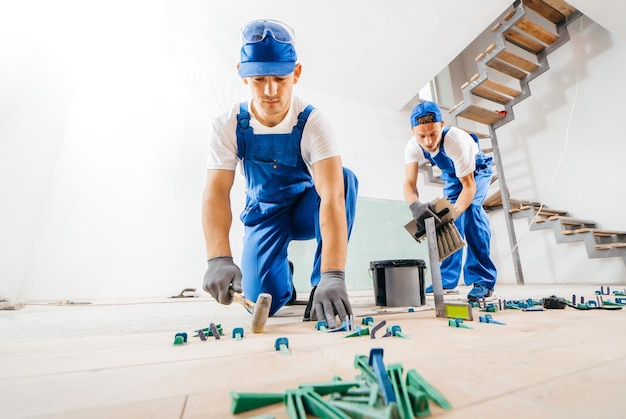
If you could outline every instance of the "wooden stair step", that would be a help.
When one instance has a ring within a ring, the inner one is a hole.
[[[550,221],[558,220],[564,225],[576,226],[577,225],[597,225],[596,221],[592,220],[579,219],[571,217],[564,216],[558,215],[554,215],[549,218]]]
[[[515,203],[514,204],[526,206],[526,208],[535,207],[540,207],[542,203],[533,201],[526,200],[522,200],[515,198],[510,197],[509,199],[511,203]]]
[[[471,93],[476,96],[504,105],[510,102],[512,98],[499,93],[484,87],[482,84],[471,89]]]
[[[494,56],[493,59],[497,59],[515,68],[519,71],[520,69],[524,72],[529,73],[534,71],[539,68],[538,64],[537,64],[510,51],[505,48]],[[497,44],[490,44],[485,51],[486,52],[480,54],[475,60],[477,62],[493,52],[497,48]],[[516,77],[517,78],[521,78],[524,76]]]
[[[500,191],[496,191],[485,199],[483,206],[488,207],[497,207],[502,205],[502,202],[501,195]]]
[[[513,98],[518,96],[522,93],[520,91],[497,82],[490,79],[487,79],[481,84],[485,87],[511,97]]]
[[[505,39],[511,43],[525,50],[534,54],[538,54],[542,52],[545,48],[545,46],[526,35],[519,32],[519,31],[512,29],[508,29],[504,34]]]
[[[527,73],[521,70],[516,67],[509,64],[496,58],[494,58],[486,63],[487,66],[491,68],[516,79],[520,80],[527,76]]]
[[[480,139],[492,138],[490,136],[490,135],[482,133],[479,133],[472,130],[473,131],[468,131],[466,132],[471,133],[475,135]]]
[[[577,10],[564,1],[560,0],[523,0],[523,5],[528,8],[534,11],[556,25],[562,21]]]
[[[562,234],[566,235],[587,233],[590,232],[594,234],[594,236],[601,237],[626,236],[626,231],[620,231],[606,230],[590,228],[583,228],[579,229],[563,230]]]
[[[539,25],[524,17],[517,22],[515,26],[522,31],[545,44],[549,45],[553,43],[558,40],[558,36],[545,29]]]
[[[497,58],[507,63],[525,71],[529,73],[537,70],[539,66],[531,61],[521,57],[505,49],[496,55]]]
[[[542,0],[547,4],[554,8],[567,18],[578,10],[564,0]]]
[[[459,113],[458,116],[488,125],[494,124],[505,117],[495,111],[489,110],[472,104]],[[457,108],[458,108],[458,105],[449,111],[451,112]]]
[[[511,101],[512,98],[520,95],[522,92],[487,78],[471,89],[471,93],[482,98],[496,102],[503,105]],[[464,89],[472,83],[479,79],[480,75],[476,74],[469,80],[471,81],[464,83],[460,88]]]
[[[540,214],[540,215],[549,217],[556,216],[565,216],[570,212],[563,210],[559,210],[545,207],[538,207],[535,205],[532,206],[524,205],[520,208],[523,209],[528,209],[532,208],[533,209]]]
[[[603,244],[595,245],[594,248],[596,250],[606,250],[615,249],[626,248],[626,243],[606,243],[608,244]]]
[[[560,210],[549,208],[543,207],[538,211],[544,215],[551,214],[553,214],[553,216],[559,216],[566,217],[569,212],[565,210]]]

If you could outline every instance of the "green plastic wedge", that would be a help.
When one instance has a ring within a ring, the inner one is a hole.
[[[397,363],[387,365],[387,371],[395,394],[399,412],[401,419],[413,419],[413,408],[403,378],[403,368],[401,364]]]
[[[312,383],[300,384],[298,388],[302,388],[311,387],[317,393],[322,396],[323,396],[335,393],[345,393],[352,388],[361,386],[363,382],[355,381],[330,381],[332,382]]]
[[[329,402],[353,419],[393,419],[397,417],[397,405],[393,403],[386,405],[381,405],[377,407],[374,407],[357,403],[352,403],[340,400],[335,401]]]
[[[286,396],[282,393],[251,393],[230,391],[231,401],[231,413],[236,414],[278,403],[284,402]]]
[[[302,398],[302,391],[299,389],[288,389],[285,393],[285,403],[289,419],[307,419],[307,415],[305,407]]]
[[[450,409],[453,407],[446,398],[436,389],[423,378],[416,370],[412,369],[407,372],[406,377],[406,384],[426,393],[427,397],[438,405],[444,409]]]
[[[302,399],[304,405],[307,413],[309,413],[321,419],[351,419],[351,417],[347,415],[341,410],[325,400],[310,387],[301,389]]]
[[[356,355],[354,361],[354,367],[360,370],[362,374],[365,378],[367,382],[371,384],[374,383],[378,384],[377,377],[372,369],[369,365],[369,357],[365,355]]]
[[[414,415],[419,418],[426,417],[431,415],[428,398],[427,394],[423,391],[417,389],[411,386],[407,386],[407,390],[410,398]]]

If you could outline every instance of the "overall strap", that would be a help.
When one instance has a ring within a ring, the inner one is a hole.
[[[302,131],[311,113],[315,108],[314,106],[309,104],[306,107],[298,116],[298,121],[294,129],[299,129],[297,130]]]
[[[443,144],[443,141],[450,128],[451,127],[444,127],[442,131],[442,137],[441,141]]]
[[[252,127],[250,125],[250,114],[248,110],[248,106],[247,102],[240,102],[240,110],[237,116],[237,153],[239,158],[242,159],[245,154],[245,143],[244,139],[245,135],[249,135],[252,131]]]

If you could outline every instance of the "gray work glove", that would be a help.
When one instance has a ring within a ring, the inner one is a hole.
[[[409,207],[417,224],[418,230],[424,229],[425,225],[424,220],[431,217],[434,217],[435,225],[438,226],[441,222],[440,218],[436,215],[433,203],[425,203],[418,200],[410,204]]]
[[[320,281],[317,286],[313,297],[312,310],[312,319],[325,320],[328,328],[333,328],[337,327],[335,316],[338,315],[340,319],[340,324],[345,320],[347,316],[352,314],[352,309],[348,297],[347,290],[345,284],[345,275],[344,271],[338,270],[330,270],[322,272]]]
[[[228,289],[232,288],[234,292],[242,292],[242,275],[240,269],[233,261],[232,256],[219,256],[207,260],[207,269],[204,278],[203,289],[213,296],[219,303],[228,305],[233,301]]]

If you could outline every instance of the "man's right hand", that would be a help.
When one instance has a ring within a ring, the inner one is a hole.
[[[435,225],[440,225],[441,221],[434,211],[434,205],[431,203],[425,203],[418,200],[410,204],[409,207],[417,224],[418,230],[424,228],[424,220],[431,217],[434,217]]]
[[[242,275],[240,269],[233,261],[232,256],[219,256],[207,260],[207,269],[204,278],[203,289],[213,296],[219,303],[227,305],[231,304],[232,298],[229,292],[231,288],[236,292],[242,292]]]

